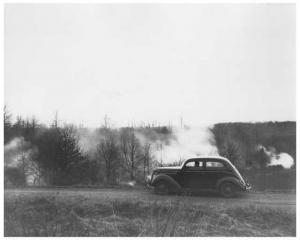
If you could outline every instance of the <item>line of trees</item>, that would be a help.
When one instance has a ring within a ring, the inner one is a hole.
[[[26,185],[30,180],[30,184],[39,185],[43,184],[48,185],[101,184],[116,184],[127,181],[132,181],[143,182],[153,166],[158,164],[153,155],[153,142],[143,139],[143,141],[138,137],[141,132],[157,132],[152,137],[156,138],[161,137],[167,139],[173,134],[171,128],[165,127],[146,126],[138,128],[130,127],[121,128],[117,129],[110,127],[106,118],[103,125],[95,130],[96,138],[95,148],[91,151],[86,151],[80,144],[80,133],[85,130],[71,125],[65,124],[60,127],[56,117],[50,126],[46,126],[38,122],[35,118],[25,119],[21,117],[17,117],[15,122],[12,121],[12,117],[5,107],[4,114],[4,122],[5,164],[5,181],[6,185]],[[10,146],[17,145],[11,148]]]
[[[238,168],[244,177],[246,177],[253,187],[254,188],[259,190],[274,189],[296,189],[296,122],[285,122],[238,123],[222,123],[216,124],[210,129],[214,136],[214,143],[217,147],[220,155],[224,156],[231,160]],[[289,169],[285,169],[280,165],[268,166],[270,159],[264,150],[272,148],[276,153],[285,152],[292,156],[294,160],[294,165]]]
[[[123,182],[134,181],[142,183],[153,168],[162,164],[160,157],[156,154],[163,146],[171,144],[176,137],[171,126],[162,126],[146,125],[138,127],[132,127],[115,128],[111,127],[106,117],[102,126],[92,131],[94,136],[90,136],[90,129],[66,124],[58,124],[57,115],[50,126],[43,125],[34,117],[26,119],[17,116],[15,122],[6,107],[4,112],[4,138],[5,184],[20,186],[28,184],[39,185],[85,185],[118,184]],[[263,172],[264,179],[267,171],[275,170],[283,166],[274,166],[266,168],[267,164],[270,159],[263,150],[265,148],[258,149],[259,144],[265,147],[274,147],[277,152],[286,152],[296,159],[296,122],[265,122],[263,123],[224,123],[216,124],[210,129],[214,137],[212,142],[218,149],[219,154],[228,158],[241,170],[251,169],[251,173],[257,180],[256,172]],[[86,145],[82,144],[83,135],[88,135]],[[295,169],[295,163],[292,168]]]
[[[252,168],[265,168],[269,159],[263,151],[259,151],[258,146],[261,145],[267,147],[273,147],[278,153],[285,152],[291,155],[296,160],[296,122],[285,122],[240,123],[222,123],[216,124],[210,129],[214,136],[214,143],[217,147],[220,155],[224,156],[231,160],[239,169]],[[294,164],[293,168],[295,168]]]

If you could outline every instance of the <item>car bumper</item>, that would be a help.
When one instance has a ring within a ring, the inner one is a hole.
[[[244,185],[242,189],[245,191],[248,191],[252,189],[252,186],[248,184]]]
[[[151,178],[148,177],[145,179],[146,185],[147,188],[151,187]]]

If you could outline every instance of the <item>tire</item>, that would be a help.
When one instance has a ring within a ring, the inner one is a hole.
[[[169,190],[168,185],[166,182],[162,181],[158,182],[155,186],[154,190],[156,194],[163,195],[165,195],[169,194]]]
[[[233,183],[227,182],[225,182],[221,184],[219,191],[222,196],[226,198],[230,198],[235,197],[237,192],[236,187]]]

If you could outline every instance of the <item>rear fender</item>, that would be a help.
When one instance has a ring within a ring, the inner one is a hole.
[[[216,185],[216,188],[219,189],[219,187],[220,187],[222,183],[227,182],[229,182],[237,186],[238,188],[243,189],[244,187],[239,181],[237,178],[231,177],[225,177],[220,179],[219,179]]]
[[[176,190],[179,191],[181,191],[181,186],[171,177],[165,174],[161,174],[159,175],[153,180],[152,185],[155,186],[158,182],[162,181],[166,182],[172,187]]]

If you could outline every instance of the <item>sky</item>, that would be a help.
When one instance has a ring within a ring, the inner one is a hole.
[[[12,116],[35,117],[41,122],[48,124],[53,120],[56,112],[60,121],[94,127],[101,125],[106,114],[114,126],[121,126],[132,124],[151,123],[179,125],[182,117],[184,124],[196,126],[221,122],[234,122],[275,121],[296,120],[295,31],[295,6],[290,4],[115,4],[5,4],[5,62],[4,101]]]

